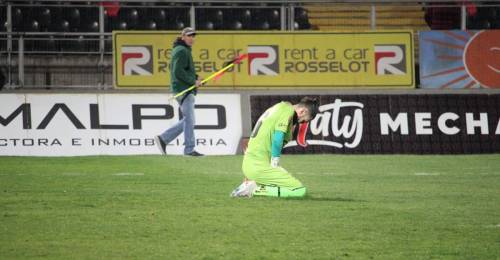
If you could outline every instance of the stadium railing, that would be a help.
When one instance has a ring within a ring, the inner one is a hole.
[[[111,31],[116,30],[178,30],[186,26],[190,26],[200,30],[281,30],[285,31],[304,30],[352,30],[398,29],[427,30],[431,28],[442,29],[479,29],[500,28],[500,2],[468,1],[400,1],[396,2],[383,0],[371,1],[356,0],[352,1],[217,1],[171,1],[167,2],[151,0],[145,1],[123,0],[118,2],[100,1],[45,1],[41,3],[19,0],[0,3],[0,71],[4,80],[0,84],[6,88],[48,88],[65,87],[108,88],[112,87],[111,45]],[[442,21],[454,22],[447,24]]]

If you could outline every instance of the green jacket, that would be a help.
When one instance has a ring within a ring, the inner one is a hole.
[[[196,81],[197,77],[195,72],[191,49],[186,43],[179,38],[174,42],[174,47],[172,53],[172,57],[170,67],[171,85],[171,89],[173,93],[178,93],[194,85]],[[196,94],[196,88],[192,93]]]

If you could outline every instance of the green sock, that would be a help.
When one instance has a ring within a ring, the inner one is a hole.
[[[264,185],[260,187],[254,192],[255,197],[256,196],[260,196],[279,197],[304,197],[306,193],[306,188],[304,187],[297,188],[293,189],[291,189],[275,186],[270,186]]]

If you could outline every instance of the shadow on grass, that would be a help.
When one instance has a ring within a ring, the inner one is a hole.
[[[338,202],[367,202],[363,200],[356,200],[351,198],[333,197],[319,197],[307,195],[305,197],[299,198],[284,198],[282,199],[290,200],[309,201],[319,201]]]

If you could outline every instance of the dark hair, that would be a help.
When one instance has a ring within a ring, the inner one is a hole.
[[[319,100],[316,98],[305,96],[307,97],[303,97],[299,103],[302,106],[307,108],[310,113],[311,117],[311,119],[314,119],[319,109]]]

